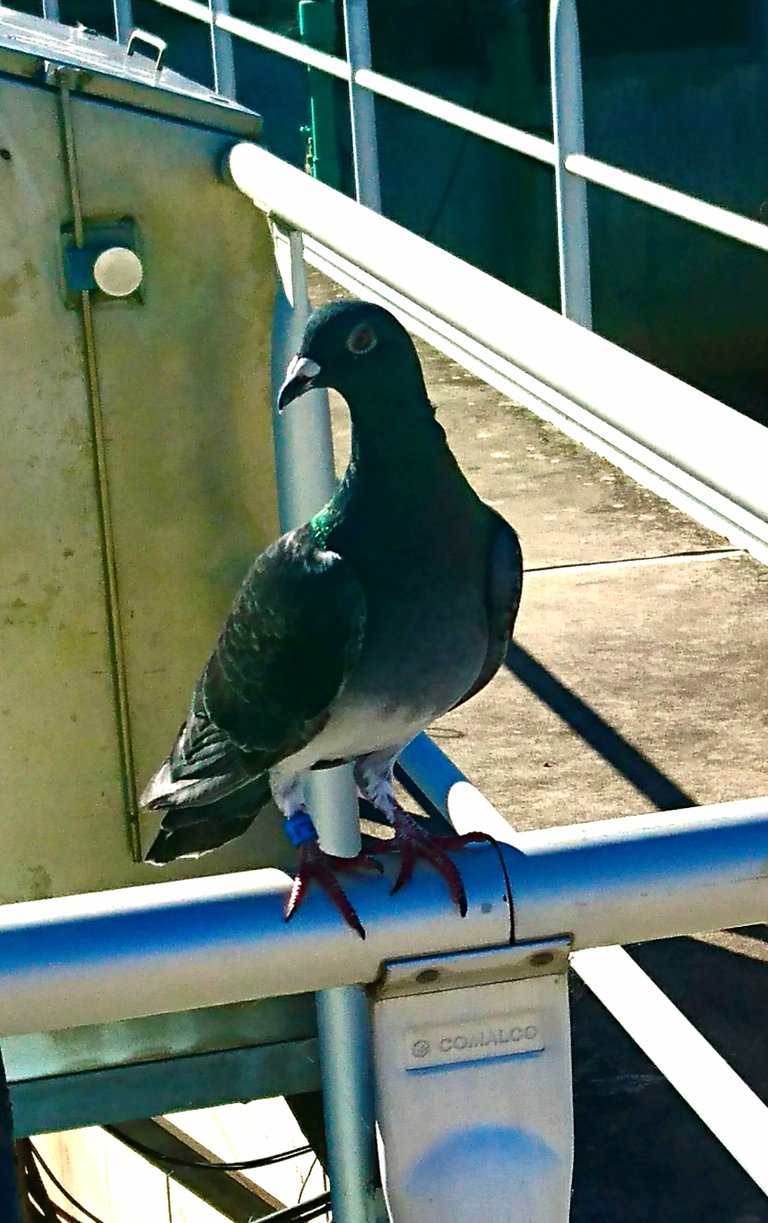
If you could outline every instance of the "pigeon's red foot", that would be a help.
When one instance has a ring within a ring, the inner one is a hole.
[[[495,843],[490,835],[479,832],[445,837],[436,837],[429,834],[405,811],[398,809],[390,818],[395,831],[395,837],[376,845],[375,853],[399,853],[401,857],[400,869],[390,894],[398,892],[412,877],[416,862],[420,857],[430,862],[446,881],[452,899],[457,906],[462,917],[467,914],[467,901],[466,892],[458,868],[448,856],[449,852],[458,850],[469,844]]]
[[[327,854],[319,846],[316,840],[308,840],[299,845],[299,865],[285,909],[285,920],[290,920],[304,899],[309,883],[313,880],[317,882],[347,923],[361,938],[366,939],[365,930],[357,914],[347,897],[337,878],[338,874],[360,868],[372,869],[381,873],[383,869],[380,863],[367,855],[361,853],[351,859]]]

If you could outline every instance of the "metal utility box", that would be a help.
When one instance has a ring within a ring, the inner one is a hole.
[[[270,406],[270,332],[274,282],[273,249],[264,217],[219,177],[219,160],[234,140],[259,134],[260,118],[109,40],[0,9],[0,659],[0,783],[3,847],[0,857],[0,903],[117,887],[274,862],[266,827],[212,857],[160,870],[138,863],[141,836],[134,798],[167,750],[184,714],[193,683],[251,558],[277,531]]]

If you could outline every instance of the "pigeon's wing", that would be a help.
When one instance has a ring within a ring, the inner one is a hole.
[[[518,612],[522,590],[523,562],[518,536],[512,527],[496,511],[489,511],[494,515],[486,574],[486,605],[488,616],[488,645],[485,659],[474,682],[453,708],[456,708],[481,691],[494,676],[504,661]]]
[[[365,600],[352,568],[337,553],[320,548],[307,527],[286,534],[257,558],[239,591],[223,629],[196,688],[189,718],[181,729],[171,754],[145,790],[143,805],[153,808],[205,805],[227,797],[309,742],[327,721],[328,710],[359,653],[365,625]]]

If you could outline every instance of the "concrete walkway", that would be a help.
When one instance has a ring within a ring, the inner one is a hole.
[[[528,570],[510,667],[472,702],[442,719],[430,733],[515,827],[525,829],[768,794],[768,570],[756,562],[419,341],[427,385],[454,452],[477,491],[518,529]],[[768,1223],[768,1202],[583,985],[576,990],[573,1009],[578,1143],[572,1223]],[[632,953],[768,1104],[768,926],[737,934],[717,933],[647,945]],[[333,405],[337,459],[343,467],[348,447],[347,413],[338,399]],[[311,289],[316,303],[346,294],[314,275]]]

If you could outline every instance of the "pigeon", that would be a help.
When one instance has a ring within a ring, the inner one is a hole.
[[[253,561],[194,691],[189,713],[168,756],[147,785],[141,805],[165,813],[146,860],[159,864],[212,850],[244,832],[271,796],[283,815],[286,834],[298,853],[298,868],[286,907],[286,919],[295,913],[313,879],[361,938],[366,934],[337,877],[355,867],[382,868],[368,853],[342,859],[321,850],[303,789],[309,771],[351,762],[358,792],[392,827],[395,835],[371,852],[399,852],[400,868],[393,892],[409,881],[418,859],[426,859],[440,872],[462,917],[468,905],[460,874],[447,852],[487,838],[479,834],[434,838],[397,802],[392,773],[402,747],[433,721],[473,697],[492,679],[504,660],[520,602],[523,558],[515,529],[478,497],[461,471],[435,415],[411,337],[395,317],[379,305],[349,299],[321,307],[310,316],[298,354],[290,361],[277,403],[281,412],[312,387],[332,387],[346,400],[352,424],[350,463],[333,496],[307,523],[282,535]]]

